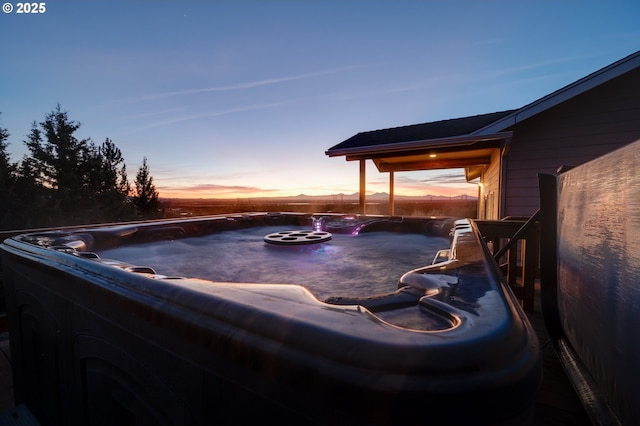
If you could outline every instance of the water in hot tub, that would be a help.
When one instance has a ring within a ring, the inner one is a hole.
[[[303,227],[260,227],[217,233],[198,237],[125,246],[99,252],[102,259],[113,259],[139,266],[149,266],[159,274],[174,277],[187,277],[226,282],[298,284],[307,288],[321,300],[331,296],[360,297],[396,291],[400,277],[407,271],[431,264],[437,250],[449,248],[448,238],[416,234],[385,232],[365,232],[355,236],[348,234],[333,234],[332,240],[322,243],[286,246],[266,243],[263,239],[265,235],[276,232],[292,230],[310,230]]]

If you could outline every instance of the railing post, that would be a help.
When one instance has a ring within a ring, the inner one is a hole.
[[[540,209],[525,222],[517,221],[478,221],[478,228],[487,241],[493,241],[494,260],[498,263],[503,256],[507,255],[507,261],[505,275],[507,282],[516,296],[520,300],[525,311],[535,311],[535,284],[539,261],[539,230],[536,222],[540,215]],[[500,246],[503,239],[508,239],[504,245]],[[517,265],[519,260],[522,265]]]
[[[539,232],[538,232],[537,226],[528,230],[523,241],[523,269],[522,273],[523,293],[523,308],[527,311],[534,311],[535,307],[535,283],[539,259]]]

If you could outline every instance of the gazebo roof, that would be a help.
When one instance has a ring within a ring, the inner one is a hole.
[[[423,147],[429,144],[429,141],[437,141],[457,139],[470,134],[514,112],[515,110],[506,111],[438,121],[378,130],[361,132],[338,144],[326,151],[327,156],[336,156],[363,153],[367,151],[373,151],[369,148],[375,147],[386,150],[386,148],[393,150],[399,148],[399,144],[406,143],[420,143]]]
[[[327,156],[345,156],[346,160],[372,160],[380,172],[427,170],[432,169],[461,168],[470,169],[489,164],[492,152],[511,137],[511,132],[478,135],[473,133],[513,113],[513,110],[480,115],[359,133],[326,151]]]

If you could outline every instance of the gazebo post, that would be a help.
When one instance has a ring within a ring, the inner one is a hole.
[[[361,158],[359,162],[360,164],[360,173],[359,198],[360,214],[365,215],[366,213],[366,160]]]
[[[389,213],[392,217],[395,213],[393,212],[395,211],[394,204],[394,171],[390,171],[389,174]]]

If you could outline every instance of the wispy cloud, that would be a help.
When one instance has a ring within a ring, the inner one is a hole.
[[[424,188],[425,184],[430,185],[452,184],[467,183],[464,173],[460,171],[440,171],[442,172],[430,174],[426,177],[422,174],[418,177],[412,177],[409,175],[401,176],[396,176],[395,181],[396,185],[406,187]]]
[[[588,54],[576,55],[570,56],[566,56],[534,62],[514,67],[501,69],[489,74],[485,73],[485,77],[488,76],[493,78],[511,74],[516,74],[525,71],[542,68],[549,66],[572,62],[576,62],[585,59],[596,57],[599,55],[593,53]]]
[[[174,107],[176,108],[162,109],[164,110],[143,112],[136,114],[131,114],[112,116],[105,116],[108,118],[101,118],[105,115],[99,115],[98,118],[93,121],[95,123],[114,123],[134,120],[147,119],[159,116],[170,114],[174,114],[185,110],[185,107]]]
[[[184,196],[193,195],[191,196],[198,197],[203,195],[212,196],[216,195],[220,196],[224,196],[232,194],[236,194],[240,195],[244,194],[271,193],[278,191],[277,189],[268,189],[251,186],[233,185],[203,184],[195,184],[197,185],[183,186],[158,186],[159,192],[174,193],[180,193]]]
[[[162,126],[186,121],[232,114],[236,113],[262,109],[273,108],[297,102],[299,100],[293,99],[290,100],[270,103],[249,105],[218,111],[199,113],[175,118],[152,123],[133,129],[136,131],[148,129]]]
[[[241,90],[270,85],[311,78],[334,74],[359,68],[364,67],[364,65],[352,65],[343,67],[306,73],[297,75],[238,83],[229,85],[208,87],[173,91],[153,94],[131,99],[124,102],[131,103],[142,102],[151,100],[155,100],[163,98],[214,92]]]
[[[371,90],[370,89],[351,92],[347,92],[343,91],[327,94],[320,98],[336,101],[342,101],[367,98],[373,98],[382,96],[393,95],[401,93],[412,92],[437,87],[442,85],[442,81],[434,79],[428,81],[413,83],[415,84],[396,85],[392,87],[375,89]]]
[[[125,101],[125,103],[132,103],[171,97],[212,92],[240,90],[298,80],[338,73],[365,66],[366,65],[353,65],[344,67],[279,78],[269,79],[240,83],[232,85],[193,89],[159,93]],[[198,113],[150,123],[136,128],[134,131],[138,131],[167,125],[187,121],[208,118],[261,109],[275,108],[301,101],[303,99],[291,99],[287,100],[267,103],[247,105],[223,110]]]
[[[435,174],[431,177],[424,179],[419,180],[420,183],[430,183],[434,184],[439,183],[445,183],[449,184],[458,183],[467,183],[464,173],[448,173],[444,173],[435,175]]]

